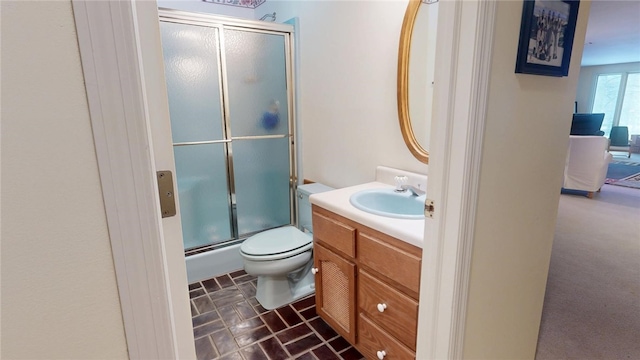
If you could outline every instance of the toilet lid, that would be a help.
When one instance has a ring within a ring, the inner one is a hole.
[[[261,256],[277,254],[289,252],[308,245],[313,241],[312,236],[304,233],[298,229],[292,226],[283,227],[269,230],[259,233],[248,238],[243,242],[240,249],[244,254]]]

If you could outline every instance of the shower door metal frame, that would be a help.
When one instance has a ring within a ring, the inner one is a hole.
[[[238,226],[233,154],[233,141],[268,139],[279,138],[289,138],[289,190],[290,224],[294,224],[296,220],[296,210],[295,193],[297,181],[296,151],[295,140],[295,120],[293,54],[294,48],[293,26],[291,25],[241,19],[222,16],[188,12],[163,8],[158,8],[159,21],[207,27],[216,29],[218,40],[218,47],[216,51],[218,58],[218,66],[221,108],[222,110],[224,139],[220,140],[172,143],[175,146],[220,143],[224,143],[225,161],[227,170],[228,202],[230,218],[231,239],[217,243],[204,245],[186,250],[187,255],[203,252],[213,248],[230,245],[242,241],[251,234],[244,234],[240,237]],[[243,136],[233,137],[231,133],[231,123],[230,116],[224,30],[227,29],[284,36],[285,55],[285,69],[289,134],[267,135]]]

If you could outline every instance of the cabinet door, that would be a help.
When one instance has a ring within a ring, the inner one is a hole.
[[[355,281],[356,271],[355,264],[348,261],[324,247],[316,243],[314,246],[314,262],[315,266],[318,270],[315,276],[316,294],[316,309],[318,314],[335,330],[347,340],[353,344],[356,344],[356,296]]]

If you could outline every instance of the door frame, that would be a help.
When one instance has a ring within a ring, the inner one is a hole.
[[[161,219],[155,174],[158,169],[175,171],[172,164],[156,164],[154,154],[168,150],[150,140],[156,136],[150,124],[152,118],[169,116],[162,62],[157,4],[153,1],[119,0],[97,1],[72,0],[109,230],[127,343],[130,358],[193,359],[195,355],[179,216]],[[430,174],[427,190],[436,205],[436,215],[425,222],[425,240],[421,286],[421,301],[418,326],[417,358],[439,358],[456,359],[462,357],[467,297],[485,119],[488,96],[490,63],[496,5],[494,1],[478,2],[442,0],[439,6],[438,34],[436,64],[436,98],[431,133]]]
[[[168,105],[160,39],[157,5],[155,1],[110,0],[106,1],[72,0],[79,46],[105,207],[129,357],[133,359],[196,359],[179,209],[174,217],[161,218],[156,175],[157,170],[175,171],[171,144]],[[151,125],[151,118],[168,125],[164,130]],[[164,139],[154,145],[152,139]]]
[[[435,65],[437,69],[435,78],[433,119],[430,136],[429,177],[427,185],[427,193],[435,206],[434,217],[425,219],[425,238],[423,249],[418,330],[417,359],[462,359],[475,225],[479,193],[479,182],[484,134],[489,93],[491,62],[497,1],[469,1],[441,0],[438,6],[438,21]]]

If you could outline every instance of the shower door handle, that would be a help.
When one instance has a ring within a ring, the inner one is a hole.
[[[157,176],[158,188],[161,212],[162,218],[174,216],[176,215],[176,209],[174,191],[173,179],[171,171],[158,171]]]

